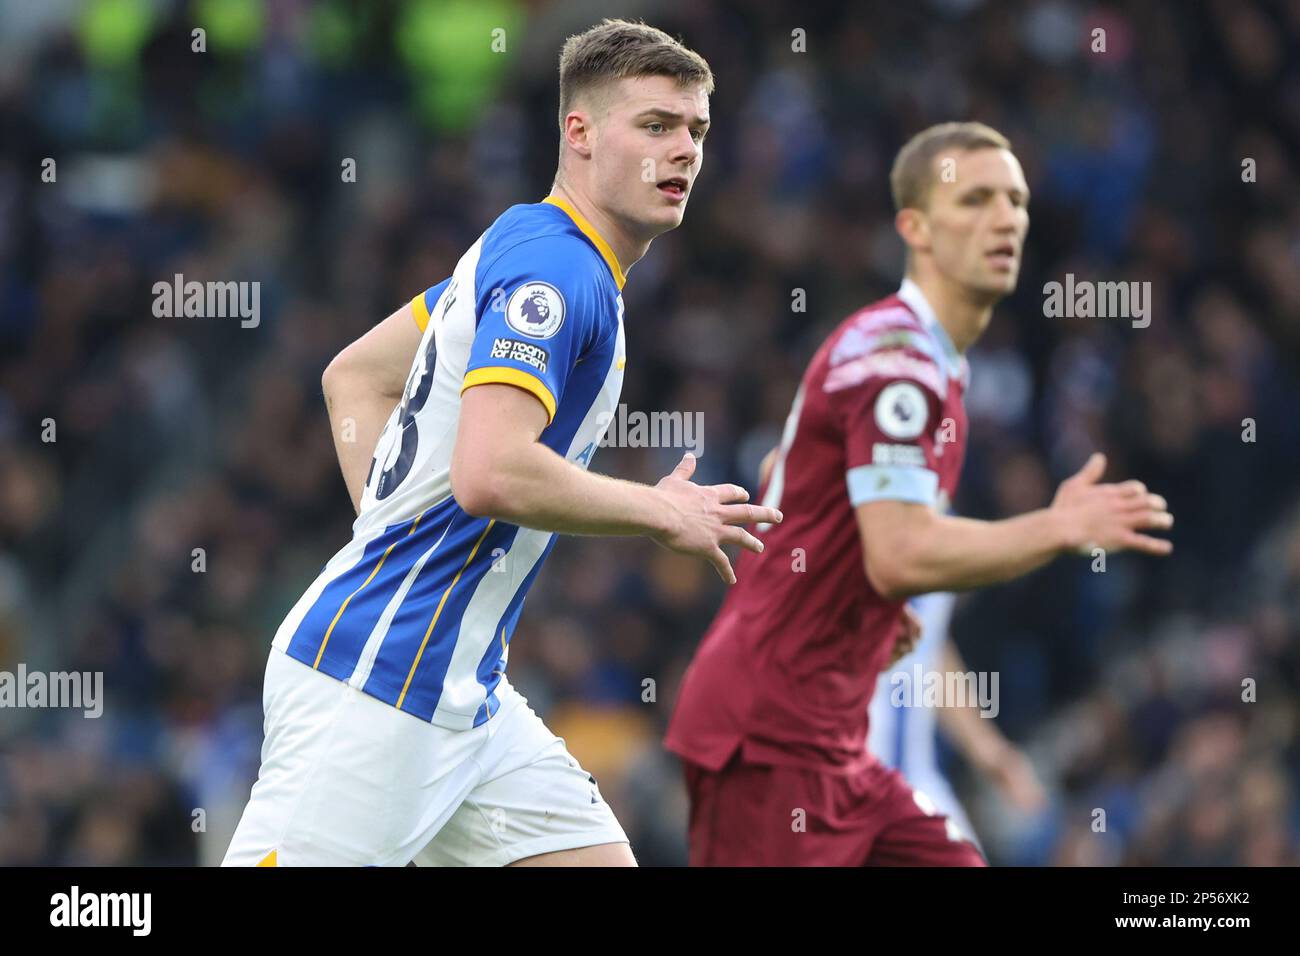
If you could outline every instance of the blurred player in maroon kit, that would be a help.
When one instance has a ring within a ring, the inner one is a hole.
[[[963,397],[969,374],[964,354],[988,325],[995,303],[1015,289],[1028,220],[1029,187],[1005,137],[980,123],[949,123],[924,130],[901,150],[890,173],[898,231],[908,249],[906,277],[897,293],[846,318],[816,352],[795,395],[779,446],[765,461],[761,503],[784,511],[783,524],[755,526],[765,550],[741,554],[733,586],[685,676],[665,745],[683,758],[690,797],[690,861],[692,865],[985,865],[974,845],[896,772],[883,766],[866,748],[868,705],[880,671],[915,641],[917,624],[903,602],[915,594],[981,587],[1023,575],[1064,554],[1131,549],[1158,556],[1171,552],[1170,542],[1141,532],[1173,526],[1164,500],[1137,481],[1101,485],[1106,459],[1097,453],[1059,488],[1050,507],[1002,521],[986,522],[945,515],[958,483],[967,439]]]

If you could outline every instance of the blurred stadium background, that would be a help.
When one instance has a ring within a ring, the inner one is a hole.
[[[1167,497],[1178,521],[1171,560],[1112,558],[1104,575],[1077,559],[961,600],[953,631],[970,667],[1001,674],[1001,729],[1029,751],[1052,799],[1040,817],[1009,813],[952,754],[948,766],[995,864],[1297,864],[1300,848],[1300,2],[766,2],[524,2],[520,0],[0,0],[0,668],[104,671],[106,712],[0,710],[0,864],[205,864],[219,861],[259,765],[262,671],[274,628],[322,564],[348,538],[352,519],[321,402],[320,373],[335,351],[448,271],[460,254],[507,205],[545,196],[556,159],[556,59],[562,39],[608,15],[644,17],[705,54],[718,77],[707,161],[683,228],[658,240],[627,285],[627,408],[705,413],[700,480],[754,484],[758,460],[774,443],[806,359],[844,314],[895,289],[902,264],[886,185],[890,159],[908,135],[935,121],[978,118],[1008,134],[1034,189],[1022,283],[973,353],[972,442],[958,510],[990,519],[1040,506],[1094,446],[1110,454],[1113,476],[1139,476]],[[659,744],[680,675],[723,593],[712,569],[636,540],[564,539],[533,592],[511,650],[511,679],[599,781],[645,865],[685,862],[685,799],[676,765]],[[1043,284],[1065,276],[1151,281],[1157,300],[1149,329],[1105,319],[1044,319]],[[261,321],[153,317],[150,288],[173,277],[261,282]],[[652,482],[676,463],[682,449],[603,449],[596,470]],[[1093,807],[1107,808],[1107,832],[1091,832]],[[205,29],[207,52],[192,52],[192,28]],[[1257,682],[1257,702],[1242,703],[1243,678]],[[1106,53],[1089,49],[1095,28],[1105,29]],[[806,290],[807,312],[791,311],[794,289]],[[56,182],[42,182],[43,159],[56,160]],[[806,52],[791,51],[794,29],[806,30]],[[341,181],[346,158],[356,159],[356,183]]]

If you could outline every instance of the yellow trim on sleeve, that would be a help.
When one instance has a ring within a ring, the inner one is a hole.
[[[513,367],[503,366],[493,366],[474,369],[467,373],[462,385],[461,394],[471,387],[478,385],[495,383],[512,385],[530,392],[544,405],[548,416],[548,425],[554,420],[557,404],[555,397],[545,383],[537,377]]]
[[[278,867],[277,856],[277,850],[272,850],[271,852],[255,865],[255,867]]]
[[[423,291],[411,301],[412,310],[414,315],[415,322],[421,333],[424,333],[430,320],[430,315],[425,298],[425,293]]]
[[[609,244],[583,216],[566,200],[558,196],[549,195],[542,202],[553,205],[564,211],[595,246],[608,265],[618,288],[622,289],[626,280],[624,272],[615,254]]]

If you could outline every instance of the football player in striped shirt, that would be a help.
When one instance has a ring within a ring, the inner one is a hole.
[[[510,642],[527,594],[558,534],[647,535],[669,548],[710,560],[728,583],[735,579],[721,544],[762,547],[742,526],[755,520],[780,521],[778,510],[749,505],[743,488],[694,485],[690,455],[654,487],[616,480],[586,471],[620,396],[625,360],[621,287],[654,238],[679,224],[701,164],[713,79],[706,61],[665,34],[643,24],[609,20],[567,41],[560,58],[561,155],[555,185],[543,203],[510,207],[465,253],[452,273],[344,350],[326,370],[323,385],[344,477],[358,512],[352,540],[335,555],[281,624],[268,659],[264,695],[266,733],[260,774],[226,856],[226,865],[375,865],[634,864],[626,837],[595,784],[504,677]],[[355,421],[356,443],[340,440],[346,419]]]

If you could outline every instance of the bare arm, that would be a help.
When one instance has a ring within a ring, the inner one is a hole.
[[[1009,743],[997,727],[993,719],[981,717],[978,707],[972,705],[963,707],[954,706],[937,708],[937,722],[944,735],[966,759],[979,769],[985,769],[996,761],[997,757]],[[945,640],[941,652],[941,669],[946,673],[964,673],[967,668],[952,640]]]
[[[762,486],[768,479],[770,475],[780,451],[780,446],[774,446],[764,457],[761,461],[759,467],[759,485]]]
[[[934,591],[962,590],[1007,581],[1040,567],[1062,554],[1097,546],[1107,551],[1134,550],[1153,555],[1166,555],[1173,549],[1169,541],[1140,533],[1140,529],[1168,529],[1174,523],[1162,496],[1149,494],[1141,481],[1097,484],[1105,468],[1105,456],[1095,453],[1077,474],[1062,483],[1050,507],[1003,520],[991,522],[941,515],[928,505],[895,501],[873,501],[858,505],[856,511],[868,579],[877,592],[891,601]]]
[[[358,510],[365,482],[376,445],[389,416],[400,401],[422,335],[408,303],[349,345],[330,362],[322,377],[322,386],[336,450],[345,482],[354,510]]]
[[[986,777],[1019,809],[1029,812],[1037,811],[1046,805],[1047,797],[1030,761],[1024,753],[1003,735],[992,718],[981,716],[979,709],[973,706],[959,707],[954,706],[937,708],[937,721],[940,730],[977,772]],[[953,642],[947,639],[942,650],[942,669],[949,674],[965,672],[966,666]]]
[[[698,486],[689,480],[696,462],[688,453],[674,471],[652,487],[592,473],[561,457],[538,440],[547,423],[547,410],[531,393],[510,385],[490,383],[472,387],[463,392],[459,427],[451,463],[451,484],[456,501],[469,513],[551,532],[596,535],[647,535],[670,549],[699,556],[712,563],[725,582],[734,583],[736,578],[721,544],[734,543],[753,551],[762,551],[762,544],[742,526],[751,522],[780,522],[781,514],[775,509],[746,504],[749,493],[737,485]]]

